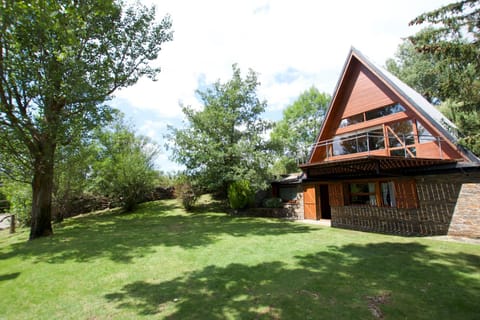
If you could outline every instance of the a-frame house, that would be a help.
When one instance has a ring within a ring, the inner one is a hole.
[[[456,127],[422,96],[383,68],[375,64],[353,47],[349,54],[332,98],[326,117],[311,152],[308,162],[300,166],[306,178],[302,181],[304,219],[331,219],[331,226],[360,230],[408,235],[442,235],[447,234],[480,237],[480,161],[474,154],[457,144]]]

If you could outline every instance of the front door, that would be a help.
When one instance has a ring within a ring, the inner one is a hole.
[[[304,189],[303,193],[304,207],[304,218],[306,219],[317,220],[317,215],[316,194],[316,188],[313,184],[312,186],[305,186]]]

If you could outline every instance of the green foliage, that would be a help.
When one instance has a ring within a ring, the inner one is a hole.
[[[228,188],[228,197],[229,203],[231,208],[236,209],[244,209],[253,202],[254,193],[248,180],[239,180],[230,184]]]
[[[429,53],[419,53],[411,42],[407,40],[400,44],[395,54],[395,57],[386,61],[386,67],[389,71],[418,92],[431,103],[435,104],[445,99],[439,85],[446,80],[440,70],[439,60],[433,55]],[[429,31],[420,31],[419,34],[423,33]]]
[[[31,222],[32,189],[30,185],[25,183],[8,180],[4,181],[3,185],[0,190],[6,197],[10,205],[9,213],[15,214],[16,218],[20,225],[29,226]]]
[[[94,0],[78,1],[61,0],[57,1],[29,0],[1,1],[0,6],[0,152],[0,170],[15,180],[32,181],[33,198],[32,215],[32,238],[51,234],[51,207],[53,187],[55,154],[57,147],[68,145],[78,135],[83,137],[110,115],[110,108],[103,104],[117,89],[134,85],[143,75],[154,79],[160,68],[153,68],[148,64],[157,58],[162,44],[172,39],[171,22],[168,16],[157,22],[154,7],[148,8],[137,2],[127,7],[122,1],[98,1]]]
[[[175,192],[177,196],[181,200],[182,204],[186,211],[192,211],[198,199],[198,197],[196,189],[188,177],[182,174],[177,180],[175,187]]]
[[[480,113],[480,58],[480,26],[478,22],[480,18],[480,2],[476,0],[465,0],[446,5],[438,9],[422,14],[409,23],[418,25],[425,24],[432,26],[408,38],[415,49],[422,56],[416,60],[432,59],[435,64],[434,72],[438,74],[438,81],[432,84],[432,92],[436,93],[441,101],[452,100],[456,108],[449,113],[463,135],[461,141],[475,153],[480,156],[480,145],[478,129],[478,117]],[[411,72],[425,73],[425,69],[418,69]]]
[[[331,98],[328,94],[319,92],[315,87],[311,88],[303,92],[292,105],[288,106],[283,112],[283,117],[275,126],[270,135],[273,144],[276,148],[278,159],[276,164],[273,169],[273,174],[284,174],[298,171],[297,161],[305,162],[319,132],[322,124]]]
[[[124,209],[128,211],[132,211],[138,203],[142,201],[146,193],[150,192],[153,188],[157,173],[154,169],[154,164],[153,162],[159,151],[156,145],[146,137],[136,136],[131,129],[126,126],[120,121],[113,125],[113,129],[104,131],[99,134],[99,141],[98,160],[93,165],[93,175],[95,178],[95,188],[98,193],[102,193],[119,202]]]
[[[267,208],[279,208],[283,207],[283,203],[282,199],[277,197],[272,197],[274,198],[268,198],[263,201],[263,206]]]
[[[10,207],[10,205],[7,199],[7,198],[3,192],[2,194],[2,185],[3,185],[0,181],[0,213],[7,212]]]
[[[208,191],[225,194],[226,188],[231,182],[244,179],[249,181],[257,188],[265,187],[268,180],[267,171],[270,159],[271,148],[262,135],[272,126],[269,122],[262,120],[260,116],[266,108],[266,101],[260,101],[257,95],[258,82],[257,76],[251,69],[243,79],[239,67],[233,64],[233,78],[225,83],[218,81],[204,89],[196,91],[203,104],[202,110],[198,111],[189,106],[181,107],[187,120],[186,128],[180,129],[170,127],[170,139],[171,143],[168,147],[172,149],[172,159],[186,167],[186,174]]]

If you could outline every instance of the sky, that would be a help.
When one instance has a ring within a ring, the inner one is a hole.
[[[335,0],[331,1],[311,0],[143,0],[143,4],[156,6],[159,20],[168,13],[172,20],[173,40],[164,44],[157,60],[151,64],[162,68],[157,81],[142,79],[135,85],[117,92],[110,104],[125,113],[127,120],[134,125],[138,133],[149,137],[162,147],[162,152],[156,162],[157,169],[167,172],[182,170],[181,166],[169,160],[169,151],[164,148],[168,125],[179,128],[185,125],[180,105],[189,105],[200,110],[202,106],[194,91],[218,80],[225,82],[232,78],[232,64],[237,63],[244,76],[250,68],[255,71],[261,84],[257,92],[260,99],[267,101],[268,106],[263,118],[275,121],[281,119],[283,110],[293,102],[304,91],[313,86],[322,92],[332,94],[350,49],[353,46],[379,65],[384,65],[386,60],[393,57],[398,46],[404,38],[417,32],[421,27],[407,25],[411,20],[420,14],[440,7],[450,2],[445,0]]]

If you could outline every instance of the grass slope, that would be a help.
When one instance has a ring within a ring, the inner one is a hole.
[[[11,235],[4,231],[0,233],[0,319],[130,319],[134,318],[209,319],[427,319],[478,319],[480,312],[480,246],[415,238],[406,238],[357,232],[271,219],[230,217],[214,206],[205,205],[196,213],[187,213],[173,200],[145,204],[133,214],[123,214],[114,211],[78,217],[57,225],[53,237],[27,242],[27,231]]]

